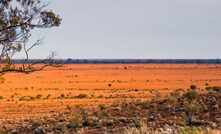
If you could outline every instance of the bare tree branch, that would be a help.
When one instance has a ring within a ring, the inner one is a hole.
[[[0,59],[0,75],[4,75],[6,73],[10,72],[29,73],[41,70],[48,66],[59,67],[63,65],[54,62],[55,53],[49,56],[49,57],[43,60],[32,63],[29,62],[31,54],[30,51],[42,43],[43,39],[40,39],[30,46],[28,46],[28,42],[31,35],[31,30],[38,28],[49,28],[59,26],[61,22],[61,18],[57,15],[52,12],[45,9],[49,4],[45,4],[40,0],[9,0],[5,1],[0,1]],[[22,67],[18,67],[13,63],[12,59],[14,55],[19,53],[24,53],[25,57]]]

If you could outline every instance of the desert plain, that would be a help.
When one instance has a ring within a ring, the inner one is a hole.
[[[147,100],[156,95],[163,96],[177,89],[188,89],[192,85],[197,85],[197,88],[201,88],[203,89],[208,86],[221,86],[221,65],[217,64],[71,64],[69,65],[65,65],[60,68],[48,68],[42,71],[29,74],[13,73],[9,73],[3,76],[5,80],[0,87],[0,96],[2,97],[0,101],[0,120],[15,118],[41,117],[65,110],[69,106],[77,105],[90,106],[95,106],[99,104],[110,104],[121,101],[134,100],[138,99]]]
[[[204,88],[207,86],[221,86],[221,65],[215,64],[72,64],[66,65],[60,68],[48,68],[42,71],[29,74],[11,73],[4,75],[5,82],[0,85],[0,95],[3,99],[0,100],[0,119],[9,118],[15,118],[36,117],[48,115],[54,112],[65,110],[68,105],[83,105],[88,106],[92,105],[114,103],[115,101],[119,101],[123,99],[150,99],[151,96],[158,94],[166,94],[176,89],[188,89],[192,85],[197,85],[198,88]]]

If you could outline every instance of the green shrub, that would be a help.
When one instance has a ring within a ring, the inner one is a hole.
[[[32,128],[35,129],[39,127],[40,125],[40,123],[38,122],[32,122]]]
[[[170,96],[177,98],[180,96],[180,91],[179,90],[175,90],[175,91],[170,93]]]
[[[78,94],[80,95],[76,96],[76,98],[81,98],[79,99],[85,98],[88,96],[85,94]]]
[[[188,91],[185,95],[188,99],[193,100],[197,98],[198,96],[198,92],[194,90],[190,90],[192,91]]]
[[[70,105],[67,105],[66,108],[67,110],[71,111],[71,109]]]
[[[196,85],[192,85],[191,84],[190,89],[194,90],[198,87]]]
[[[41,99],[42,97],[42,95],[38,94],[36,97],[36,99]]]
[[[194,127],[195,126],[191,127],[181,127],[179,128],[180,132],[180,134],[212,134],[212,131],[209,129],[203,128],[205,129]]]
[[[30,100],[35,100],[35,97],[31,96],[30,95]]]
[[[184,109],[185,107],[186,121],[186,125],[188,126],[192,126],[192,122],[193,124],[192,120],[195,114],[200,112],[201,108],[201,106],[200,105],[192,104],[185,104]]]
[[[4,99],[2,98],[4,97],[0,96],[0,100]]]
[[[46,99],[49,99],[51,96],[49,93],[46,97]]]
[[[61,97],[62,98],[66,97],[65,96],[62,92]]]
[[[175,104],[177,101],[178,100],[174,97],[171,96],[167,98],[169,103],[172,105],[176,105]]]
[[[208,91],[212,89],[213,88],[209,86],[205,88],[207,89],[205,90],[209,90]]]
[[[217,86],[213,86],[215,87],[212,87],[213,91],[221,92],[221,87]]]
[[[98,98],[103,98],[104,96],[103,95],[99,95]]]
[[[185,104],[185,111],[187,114],[188,115],[192,115],[199,112],[201,108],[201,106],[200,105],[192,104],[191,104],[187,103],[189,104]]]

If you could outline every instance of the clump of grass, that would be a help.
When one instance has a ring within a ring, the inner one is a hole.
[[[194,126],[190,127],[181,127],[179,128],[180,132],[180,134],[203,134],[201,133],[206,134],[212,134],[211,130],[210,129],[206,129],[198,128]]]
[[[19,101],[31,101],[37,99],[35,97],[31,96],[23,96],[19,98]]]

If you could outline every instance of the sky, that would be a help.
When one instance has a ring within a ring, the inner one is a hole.
[[[43,58],[53,51],[57,52],[57,58],[90,59],[147,59],[151,58],[158,59],[198,59],[221,58],[220,52],[221,48],[221,0],[51,0],[51,4],[46,8],[51,9],[56,13],[59,14],[62,19],[62,23],[60,27],[51,29],[37,30],[33,32],[33,36],[29,43],[34,41],[38,38],[44,37],[44,44],[32,50],[32,58]]]

